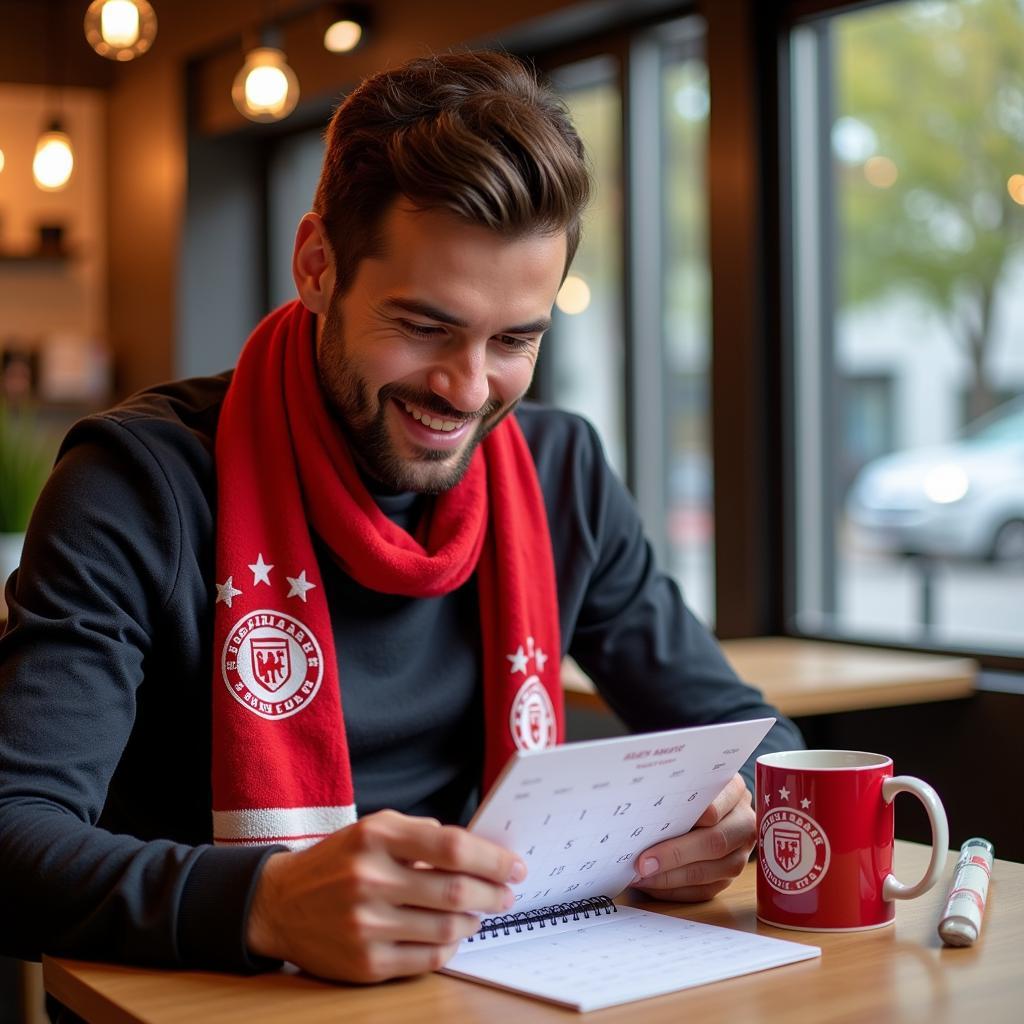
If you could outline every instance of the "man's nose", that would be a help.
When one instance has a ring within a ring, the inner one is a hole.
[[[477,413],[488,400],[490,389],[487,370],[486,345],[471,342],[460,344],[444,354],[430,373],[429,384],[432,391],[460,412]]]

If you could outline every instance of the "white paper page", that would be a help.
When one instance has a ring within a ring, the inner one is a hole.
[[[516,756],[492,788],[468,829],[520,854],[529,869],[525,881],[511,887],[516,898],[512,913],[525,913],[557,903],[600,896],[614,898],[634,879],[637,854],[658,842],[686,833],[760,742],[775,720],[770,718],[571,744]]]
[[[525,993],[584,1011],[654,996],[820,956],[819,947],[699,923],[622,906],[615,914],[509,935],[463,945],[442,971],[458,976]]]

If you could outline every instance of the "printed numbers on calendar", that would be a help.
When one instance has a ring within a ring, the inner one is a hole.
[[[569,885],[569,886],[563,891],[567,893],[572,892],[579,888],[581,883],[576,882]]]
[[[617,858],[617,863],[624,863],[631,860],[635,854],[633,852],[629,852],[623,854]]]
[[[643,831],[644,827],[641,825],[634,829],[630,834],[632,838],[638,837]]]
[[[596,866],[597,862],[596,860],[589,860],[580,865],[579,871],[588,871],[592,869]]]
[[[569,849],[573,847],[576,839],[569,838],[565,843],[563,849]]]
[[[554,877],[562,874],[565,869],[565,865],[559,865],[554,867],[549,874],[549,877]]]
[[[630,802],[626,802],[618,805],[613,813],[613,816],[622,816],[626,814],[632,805]]]

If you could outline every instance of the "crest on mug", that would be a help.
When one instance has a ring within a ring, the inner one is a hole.
[[[782,893],[792,893],[810,890],[820,883],[827,872],[830,860],[830,845],[827,835],[818,822],[804,812],[782,807],[770,811],[763,816],[759,831],[758,857],[763,876],[771,887]]]

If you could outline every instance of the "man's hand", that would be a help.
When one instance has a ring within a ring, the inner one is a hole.
[[[750,793],[742,777],[736,774],[697,821],[693,829],[687,834],[658,844],[641,853],[637,859],[637,872],[640,877],[632,886],[657,899],[685,902],[696,902],[710,899],[724,889],[741,873],[756,840],[756,818]]]
[[[246,932],[248,948],[255,954],[289,961],[316,975],[339,980],[371,982],[438,969],[453,955],[460,940],[476,932],[480,914],[499,914],[512,906],[513,894],[506,884],[525,878],[526,868],[514,854],[457,826],[441,826],[436,820],[410,817],[391,810],[368,816],[304,850],[276,854],[267,859],[254,895]]]

